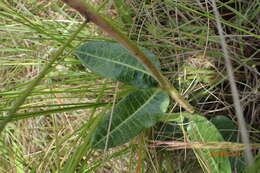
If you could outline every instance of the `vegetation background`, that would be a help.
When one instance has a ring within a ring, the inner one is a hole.
[[[33,91],[5,129],[0,138],[0,172],[61,172],[64,168],[69,169],[68,160],[76,150],[82,149],[84,156],[75,158],[78,162],[76,172],[203,172],[200,163],[191,150],[180,144],[179,150],[174,150],[169,146],[159,149],[151,148],[148,141],[162,140],[173,141],[186,141],[180,130],[176,130],[173,122],[159,123],[153,129],[149,129],[126,145],[107,151],[95,151],[88,147],[80,145],[83,141],[88,140],[88,136],[92,131],[90,124],[97,117],[108,110],[116,102],[125,95],[134,90],[134,88],[106,79],[85,69],[74,55],[74,49],[85,42],[95,40],[110,40],[108,36],[93,24],[89,23],[76,36],[48,74]],[[237,122],[229,84],[214,15],[210,1],[190,0],[177,1],[167,0],[129,0],[125,1],[117,0],[91,0],[90,3],[100,11],[109,20],[139,45],[147,48],[157,55],[160,60],[164,75],[168,78],[199,112],[209,119],[222,115],[230,118],[236,126]],[[12,103],[49,61],[53,55],[79,27],[85,19],[61,1],[53,0],[40,1],[30,0],[2,0],[0,4],[0,109],[0,120],[3,120]],[[217,2],[226,39],[242,104],[244,117],[246,121],[252,143],[259,143],[260,101],[259,87],[260,43],[259,39],[260,11],[259,1],[255,0],[248,1],[238,0],[223,0]],[[182,111],[173,101],[168,111],[177,113]],[[172,135],[166,134],[168,129]]]

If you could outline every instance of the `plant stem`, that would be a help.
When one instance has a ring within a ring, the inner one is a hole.
[[[129,50],[146,68],[148,70],[149,70],[154,77],[159,83],[162,88],[166,90],[173,99],[182,107],[187,111],[194,114],[194,110],[193,106],[188,103],[178,92],[171,84],[162,74],[160,71],[138,47],[138,46],[125,35],[116,27],[95,11],[93,7],[86,3],[81,0],[61,0],[76,10],[86,18],[86,20],[92,22],[108,33],[111,37],[117,41]]]
[[[85,21],[76,31],[76,32],[72,34],[72,35],[67,41],[58,51],[54,53],[53,57],[40,73],[37,77],[30,82],[28,86],[20,95],[14,102],[10,109],[7,113],[7,117],[2,121],[0,123],[0,134],[4,129],[7,123],[12,120],[12,118],[18,110],[21,105],[25,102],[26,98],[30,95],[33,90],[38,84],[45,75],[48,74],[48,73],[53,65],[65,49],[74,39],[77,34],[85,27],[86,23]]]
[[[225,61],[225,64],[227,71],[233,100],[237,118],[238,120],[238,125],[242,140],[246,147],[245,148],[245,155],[248,165],[253,164],[254,160],[252,152],[252,149],[250,145],[250,142],[248,130],[247,130],[245,121],[242,108],[241,106],[238,89],[237,88],[233,70],[233,67],[231,62],[227,44],[224,35],[223,29],[221,24],[220,19],[221,18],[219,13],[217,7],[215,0],[212,0],[212,5],[214,13],[216,18],[217,28],[219,33],[220,39],[220,43],[222,48]]]

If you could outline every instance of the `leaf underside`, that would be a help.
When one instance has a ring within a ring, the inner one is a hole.
[[[167,94],[159,89],[147,89],[143,90],[139,90],[131,93],[118,103],[114,108],[113,113],[109,112],[108,114],[104,115],[97,125],[96,130],[92,138],[92,144],[93,148],[99,148],[101,149],[113,147],[123,144],[127,142],[132,138],[136,136],[144,129],[150,127],[160,120],[161,117],[166,110],[169,104],[169,98]],[[109,127],[111,121],[111,125],[109,129]]]
[[[202,116],[194,114],[189,117],[191,121],[187,129],[190,141],[200,142],[204,143],[205,142],[224,142],[223,138],[217,129],[212,123]],[[221,155],[221,153],[225,153],[228,151],[221,149],[199,149],[201,150],[196,150],[196,152],[200,157],[204,163],[205,167],[207,167],[208,171],[214,173],[231,173],[231,166],[228,157],[218,156],[216,155]]]
[[[93,42],[86,43],[79,47],[76,51],[77,56],[85,67],[105,77],[115,79],[121,82],[132,85],[138,88],[145,88],[154,87],[158,86],[158,83],[152,76],[138,60],[125,48],[118,43],[114,43],[102,41],[91,41]],[[156,67],[160,69],[160,63],[156,56],[148,50],[144,48],[140,48]]]

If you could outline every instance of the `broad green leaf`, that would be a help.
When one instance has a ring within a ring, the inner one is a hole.
[[[118,103],[115,107],[112,113],[110,112],[103,116],[96,128],[96,131],[92,138],[92,146],[95,148],[108,148],[117,146],[123,144],[127,142],[132,138],[136,136],[144,129],[150,127],[160,120],[161,117],[166,110],[169,104],[169,98],[167,94],[159,89],[147,89],[143,90],[139,90],[131,93]]]
[[[194,114],[194,115],[189,116],[190,122],[190,123],[187,128],[188,135],[191,142],[199,142],[203,143],[214,142],[223,142],[224,140],[220,133],[212,123],[202,116]],[[223,149],[199,149],[201,150],[196,150],[195,152],[199,157],[203,163],[201,163],[201,164],[206,171],[206,172],[217,173],[231,173],[231,167],[228,156],[227,158],[224,152],[228,152]]]
[[[237,142],[238,134],[238,129],[236,125],[232,120],[227,117],[222,115],[218,115],[218,116],[211,118],[210,120],[216,127],[219,131],[220,133],[223,137],[225,141],[232,142]],[[235,157],[231,157],[229,158],[232,170],[235,171],[236,169],[239,173],[240,172],[245,169],[246,164],[244,156],[239,154]],[[242,152],[241,150],[240,152]]]
[[[218,115],[218,116],[211,118],[210,120],[216,127],[219,131],[220,133],[223,137],[225,141],[236,142],[237,142],[237,132],[238,130],[234,122],[227,117],[222,115]]]
[[[132,85],[139,88],[143,88],[154,87],[158,86],[158,83],[145,68],[128,50],[119,44],[115,43],[100,41],[93,41],[80,46],[76,53],[77,55],[84,66],[92,71],[97,73],[105,77],[115,79],[122,82]],[[160,64],[159,61],[153,53],[144,48],[140,48],[156,66],[156,67],[160,68]]]

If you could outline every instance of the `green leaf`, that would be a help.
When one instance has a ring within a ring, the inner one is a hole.
[[[99,148],[101,149],[113,147],[123,144],[127,142],[132,138],[136,136],[144,129],[150,127],[160,120],[161,117],[166,110],[169,104],[169,98],[167,94],[159,89],[147,89],[143,90],[139,90],[131,93],[117,104],[114,109],[113,113],[109,112],[101,119],[96,128],[96,132],[94,134],[92,138],[92,146],[95,148]],[[110,129],[109,127],[110,121],[111,123]]]
[[[115,43],[100,41],[93,41],[80,46],[76,53],[80,60],[83,65],[87,68],[105,77],[115,79],[124,83],[132,85],[139,88],[143,88],[154,87],[158,86],[158,83],[145,68],[128,50],[119,44]],[[155,65],[158,68],[160,68],[160,63],[156,56],[145,48],[141,48],[141,49]]]
[[[232,142],[237,142],[238,134],[238,129],[236,125],[232,120],[227,117],[222,115],[218,115],[210,119],[210,120],[216,127],[219,131],[220,133],[223,137],[225,141]],[[239,154],[235,157],[229,157],[230,163],[233,171],[234,173],[236,169],[237,172],[240,172],[245,169],[246,164],[245,160],[244,155],[239,155]]]
[[[237,132],[238,130],[234,122],[227,117],[222,115],[218,115],[218,116],[211,118],[210,120],[216,127],[219,131],[220,133],[223,137],[225,141],[236,142],[237,142]]]
[[[223,142],[224,140],[220,133],[212,123],[202,116],[195,114],[189,116],[190,122],[190,123],[187,128],[188,135],[190,139],[190,141],[195,142],[200,142],[204,143],[211,142]],[[231,173],[231,166],[228,157],[223,156],[226,151],[223,149],[199,149],[201,150],[196,150],[195,152],[199,157],[203,163],[200,165],[204,165],[204,167],[207,171],[205,172],[218,173]]]

